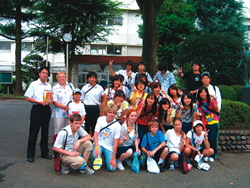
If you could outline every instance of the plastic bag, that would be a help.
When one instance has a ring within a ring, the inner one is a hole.
[[[147,157],[147,168],[148,172],[152,173],[156,173],[156,174],[160,173],[160,170],[156,162],[153,158],[149,157]]]
[[[138,175],[140,168],[140,166],[138,158],[139,153],[137,152],[134,153],[134,158],[131,166],[131,170],[137,173]]]

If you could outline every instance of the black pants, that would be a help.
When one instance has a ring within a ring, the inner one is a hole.
[[[49,123],[51,115],[51,110],[49,105],[45,106],[39,105],[33,105],[30,116],[30,126],[28,142],[27,154],[27,158],[34,158],[36,150],[36,145],[37,137],[41,126],[41,139],[40,143],[41,155],[44,156],[48,155],[49,151],[48,146]]]
[[[90,129],[93,136],[94,132],[94,131],[97,120],[100,114],[100,107],[97,105],[85,105],[86,114],[85,117],[85,129],[90,135]]]

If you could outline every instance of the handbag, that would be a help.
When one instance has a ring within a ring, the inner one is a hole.
[[[187,165],[187,159],[184,153],[185,152],[181,152],[180,157],[180,163],[182,167],[182,170],[183,174],[187,174],[188,170]]]
[[[137,152],[134,153],[134,158],[131,166],[131,170],[137,173],[138,175],[140,168],[140,166],[138,158],[139,153]]]
[[[160,172],[160,170],[156,162],[153,158],[149,157],[147,157],[147,168],[148,172],[153,173],[159,174]]]

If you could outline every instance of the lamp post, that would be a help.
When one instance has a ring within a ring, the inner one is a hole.
[[[68,44],[72,39],[72,35],[69,33],[65,33],[67,34],[64,34],[63,38],[66,43],[66,81],[68,81]]]

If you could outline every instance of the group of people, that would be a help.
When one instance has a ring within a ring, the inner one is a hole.
[[[61,172],[65,174],[69,173],[69,166],[75,169],[79,169],[81,173],[94,174],[94,170],[87,165],[88,160],[91,154],[94,169],[99,169],[102,164],[101,157],[104,153],[107,171],[124,170],[123,162],[130,166],[135,151],[142,156],[151,157],[156,161],[161,171],[168,169],[173,170],[181,164],[181,153],[187,158],[188,170],[191,170],[192,165],[188,159],[192,153],[204,156],[203,160],[213,162],[217,156],[219,120],[219,115],[222,101],[218,87],[210,85],[211,77],[209,72],[200,73],[201,64],[198,60],[192,63],[193,72],[183,72],[181,67],[178,71],[178,76],[188,80],[185,93],[176,86],[175,76],[167,70],[167,66],[163,63],[158,64],[158,71],[152,80],[150,73],[145,72],[145,61],[138,62],[138,72],[134,74],[131,70],[134,62],[127,60],[126,69],[113,72],[112,67],[113,61],[109,62],[111,77],[112,75],[111,88],[104,88],[96,83],[97,74],[91,70],[87,75],[88,83],[80,89],[76,88],[70,83],[66,82],[66,74],[60,71],[56,76],[58,83],[52,88],[46,81],[50,70],[46,67],[40,67],[39,72],[39,79],[31,83],[25,94],[28,101],[33,103],[30,118],[30,128],[27,153],[28,162],[34,162],[36,139],[41,126],[42,131],[41,142],[41,154],[43,158],[50,159],[48,147],[48,131],[51,112],[49,104],[43,101],[43,90],[52,90],[53,94],[52,100],[53,106],[52,114],[54,127],[54,133],[57,137],[53,146],[53,150],[61,154],[63,163]]]

